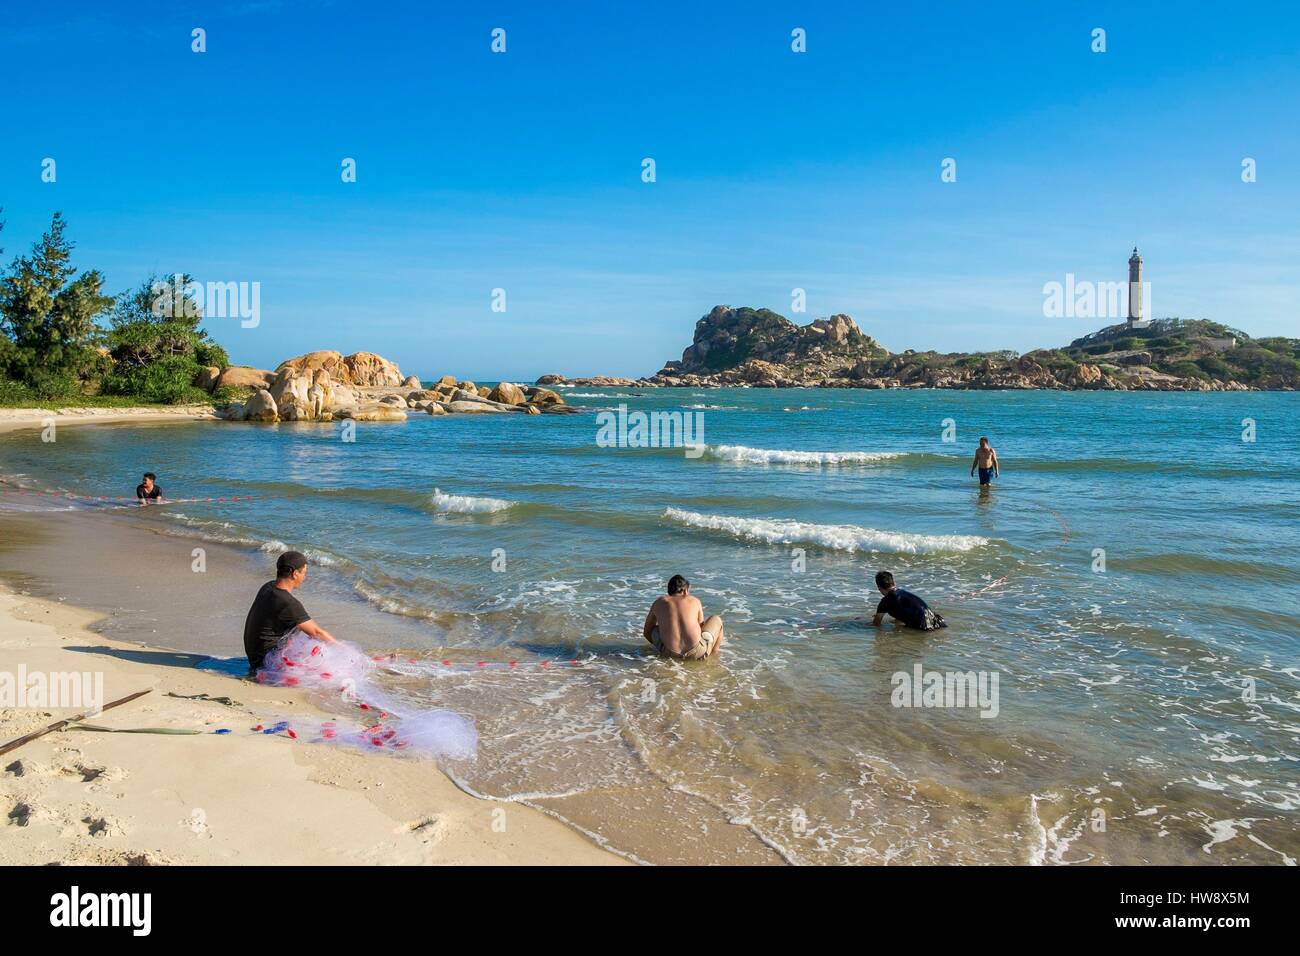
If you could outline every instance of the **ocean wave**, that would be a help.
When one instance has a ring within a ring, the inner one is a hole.
[[[972,535],[934,535],[886,531],[850,525],[830,525],[775,518],[749,518],[720,515],[708,515],[669,507],[664,514],[667,518],[693,528],[723,532],[739,538],[771,544],[789,544],[802,542],[851,553],[862,551],[868,552],[919,553],[954,551],[964,552],[990,544],[989,539]]]
[[[644,393],[609,392],[601,393],[575,392],[565,392],[565,396],[569,398],[598,398],[602,399],[636,397],[645,397]]]
[[[827,451],[773,450],[753,448],[739,445],[708,446],[707,452],[709,456],[722,461],[761,464],[829,465],[856,464],[869,464],[904,457],[907,453],[899,452]]]
[[[515,502],[487,497],[480,497],[446,494],[435,488],[430,500],[437,511],[447,513],[463,513],[470,514],[493,513],[503,511],[513,506]]]
[[[199,519],[182,512],[169,512],[165,518],[182,526],[159,529],[168,536],[195,537],[220,544],[254,549],[263,553],[277,555],[291,549],[291,545],[278,539],[256,537],[230,522]],[[329,551],[300,544],[293,550],[298,550],[314,565],[324,567],[352,568],[352,562]]]

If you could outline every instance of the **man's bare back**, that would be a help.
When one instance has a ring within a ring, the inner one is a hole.
[[[650,615],[659,631],[660,640],[665,651],[676,656],[681,656],[700,642],[700,626],[703,622],[703,609],[700,601],[687,593],[675,595],[665,595],[657,599],[650,610]]]
[[[660,654],[689,659],[697,659],[709,656],[722,644],[723,621],[716,615],[705,620],[701,602],[689,594],[689,585],[683,578],[678,586],[676,576],[670,583],[670,593],[658,598],[649,610],[643,629],[643,635]]]

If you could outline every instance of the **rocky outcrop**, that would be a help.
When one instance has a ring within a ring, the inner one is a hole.
[[[334,414],[334,418],[339,420],[346,419],[362,422],[404,422],[408,419],[406,412],[402,409],[387,405],[375,404],[364,406],[358,409],[342,409]]]
[[[270,394],[278,406],[283,405],[291,399],[304,406],[307,406],[307,394],[313,382],[313,373],[300,371],[282,365],[277,373],[273,382],[269,389]]]
[[[276,403],[268,390],[264,389],[259,389],[252,394],[242,408],[242,420],[260,422],[273,422],[278,420],[278,411]]]
[[[282,362],[277,368],[277,372],[287,368],[300,372],[324,369],[334,381],[344,385],[376,387],[398,387],[405,382],[398,365],[374,353],[360,351],[344,357],[340,352],[327,350],[307,353]],[[420,382],[416,379],[412,387],[418,387]]]
[[[661,373],[700,374],[738,368],[751,361],[760,361],[798,372],[805,377],[844,368],[863,358],[883,357],[888,354],[875,340],[864,334],[848,315],[836,315],[799,326],[769,309],[731,308],[720,304],[696,323],[692,344],[684,351],[680,363],[669,363]]]
[[[555,391],[537,386],[533,386],[526,389],[527,400],[531,404],[539,407],[556,406],[561,406],[565,404],[563,398]]]
[[[213,366],[202,368],[194,381],[194,386],[210,393],[214,391],[221,376],[222,372],[220,368]]]
[[[264,370],[241,366],[228,366],[220,374],[216,381],[216,388],[231,387],[240,389],[253,390],[270,387],[275,378],[275,373]]]
[[[462,399],[454,401],[443,406],[446,411],[454,413],[489,413],[505,411],[502,407],[483,401],[466,400]]]
[[[442,376],[432,388],[410,387],[421,383],[413,377],[402,378],[395,365],[369,352],[345,357],[336,352],[312,352],[280,364],[275,373],[249,369],[231,369],[233,381],[248,382],[249,400],[225,406],[220,417],[233,421],[290,422],[323,421],[347,419],[360,422],[383,422],[406,421],[408,410],[423,411],[430,415],[499,413],[548,414],[576,412],[554,391],[502,382],[491,388],[449,375]],[[379,379],[383,384],[357,384],[354,378]],[[347,384],[335,378],[335,374],[347,377]],[[384,369],[391,365],[393,375]]]
[[[511,405],[522,405],[527,401],[527,397],[520,386],[507,382],[503,382],[492,388],[487,397],[489,400]]]
[[[642,384],[642,380],[627,378],[601,375],[589,377],[568,378],[554,373],[541,376],[537,379],[535,384],[541,386],[560,384],[574,386],[601,387],[630,387]]]
[[[1300,388],[1300,340],[1277,338],[1253,340],[1242,331],[1204,320],[1159,319],[1141,328],[1118,324],[1079,339],[1066,348],[1038,350],[1024,355],[1003,351],[971,354],[905,351],[894,355],[865,334],[848,315],[835,315],[800,326],[769,310],[717,306],[696,323],[693,340],[679,361],[670,361],[654,376],[637,380],[603,377],[567,379],[551,373],[540,378],[537,385],[561,384],[603,387],[790,387],[1220,391]]]

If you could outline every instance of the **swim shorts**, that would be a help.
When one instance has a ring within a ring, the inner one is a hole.
[[[991,483],[994,473],[992,468],[981,468],[979,470],[979,483],[982,485],[987,485]]]
[[[711,632],[701,630],[701,640],[680,656],[671,654],[664,649],[660,635],[659,628],[655,627],[651,633],[651,642],[657,652],[665,656],[676,657],[683,660],[700,660],[706,658],[711,653],[716,642],[716,637]]]

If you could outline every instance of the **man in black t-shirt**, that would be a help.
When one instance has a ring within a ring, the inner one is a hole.
[[[930,609],[924,600],[912,593],[897,587],[891,572],[881,571],[875,575],[876,585],[882,595],[872,622],[872,626],[881,627],[884,616],[888,614],[906,626],[925,631],[946,627],[946,623],[940,615]]]
[[[266,656],[275,648],[283,637],[295,628],[310,636],[323,641],[334,642],[335,638],[312,620],[302,604],[292,593],[306,580],[307,558],[297,551],[288,551],[279,556],[276,566],[277,580],[265,583],[260,589],[247,615],[244,630],[244,646],[252,676],[262,666]]]
[[[136,492],[137,498],[144,504],[150,501],[162,500],[162,488],[156,484],[156,476],[150,472],[143,475],[143,479],[141,484],[137,486]]]

